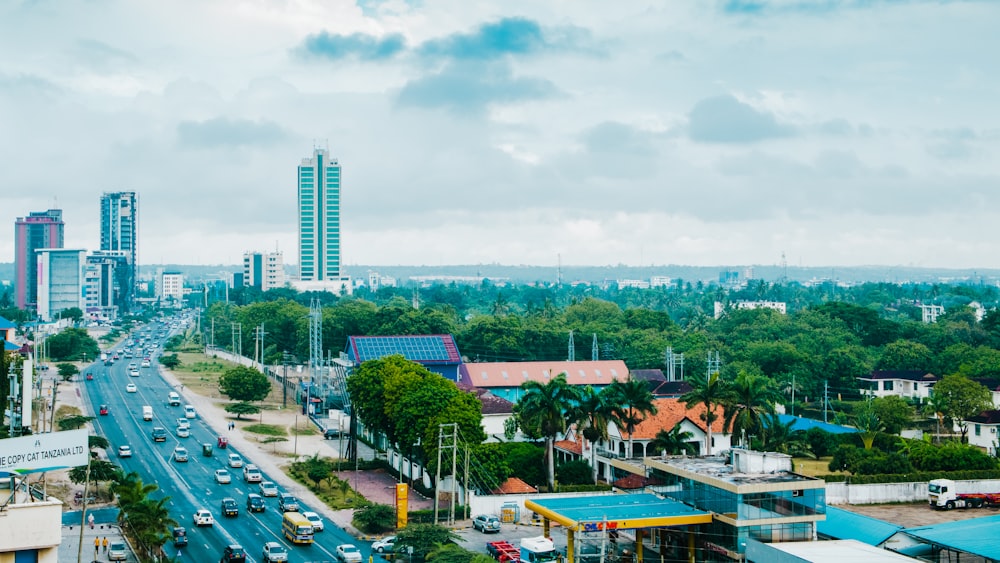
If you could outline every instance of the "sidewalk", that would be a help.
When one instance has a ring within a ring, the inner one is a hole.
[[[103,548],[95,556],[94,545],[95,538],[102,540],[106,537],[109,543],[125,542],[117,525],[105,524],[95,524],[94,529],[84,525],[83,549],[79,552],[81,562],[109,561],[108,557]],[[58,550],[58,563],[76,563],[80,544],[80,525],[63,526],[62,541]],[[134,555],[128,550],[126,561],[133,563],[137,561]]]

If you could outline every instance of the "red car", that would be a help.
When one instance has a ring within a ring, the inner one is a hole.
[[[99,414],[102,415],[108,415],[109,409],[107,405],[101,405],[99,410]]]
[[[89,371],[86,375],[86,380],[93,380],[93,376],[91,372],[90,374]]]

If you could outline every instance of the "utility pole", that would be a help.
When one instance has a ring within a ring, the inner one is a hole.
[[[824,408],[823,412],[824,416],[824,423],[828,423],[828,409],[829,405],[828,390],[828,381],[824,381],[824,395],[823,400]]]
[[[574,337],[574,333],[571,329],[569,333],[568,354],[568,361],[575,361],[575,350]]]
[[[795,395],[795,375],[793,372],[792,376],[791,393],[791,413],[794,417]]]

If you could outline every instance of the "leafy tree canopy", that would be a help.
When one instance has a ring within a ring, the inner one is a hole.
[[[237,415],[237,419],[242,419],[242,415],[250,415],[259,413],[262,410],[258,406],[246,401],[240,401],[242,402],[230,403],[225,406],[226,411]]]
[[[263,374],[255,369],[244,366],[236,366],[226,370],[220,377],[219,382],[220,391],[231,399],[243,402],[260,401],[267,397],[271,390],[270,380]]]

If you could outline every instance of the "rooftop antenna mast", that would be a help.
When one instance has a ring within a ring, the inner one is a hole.
[[[592,361],[599,361],[599,351],[597,335],[595,332],[593,336],[592,351]]]
[[[572,330],[569,332],[568,355],[568,361],[575,361],[575,353],[574,334]]]
[[[557,256],[557,286],[561,286],[562,284],[561,258],[561,252]]]
[[[786,256],[784,251],[782,251],[781,256],[781,280],[782,284],[787,283],[788,279],[787,274],[787,263]]]

